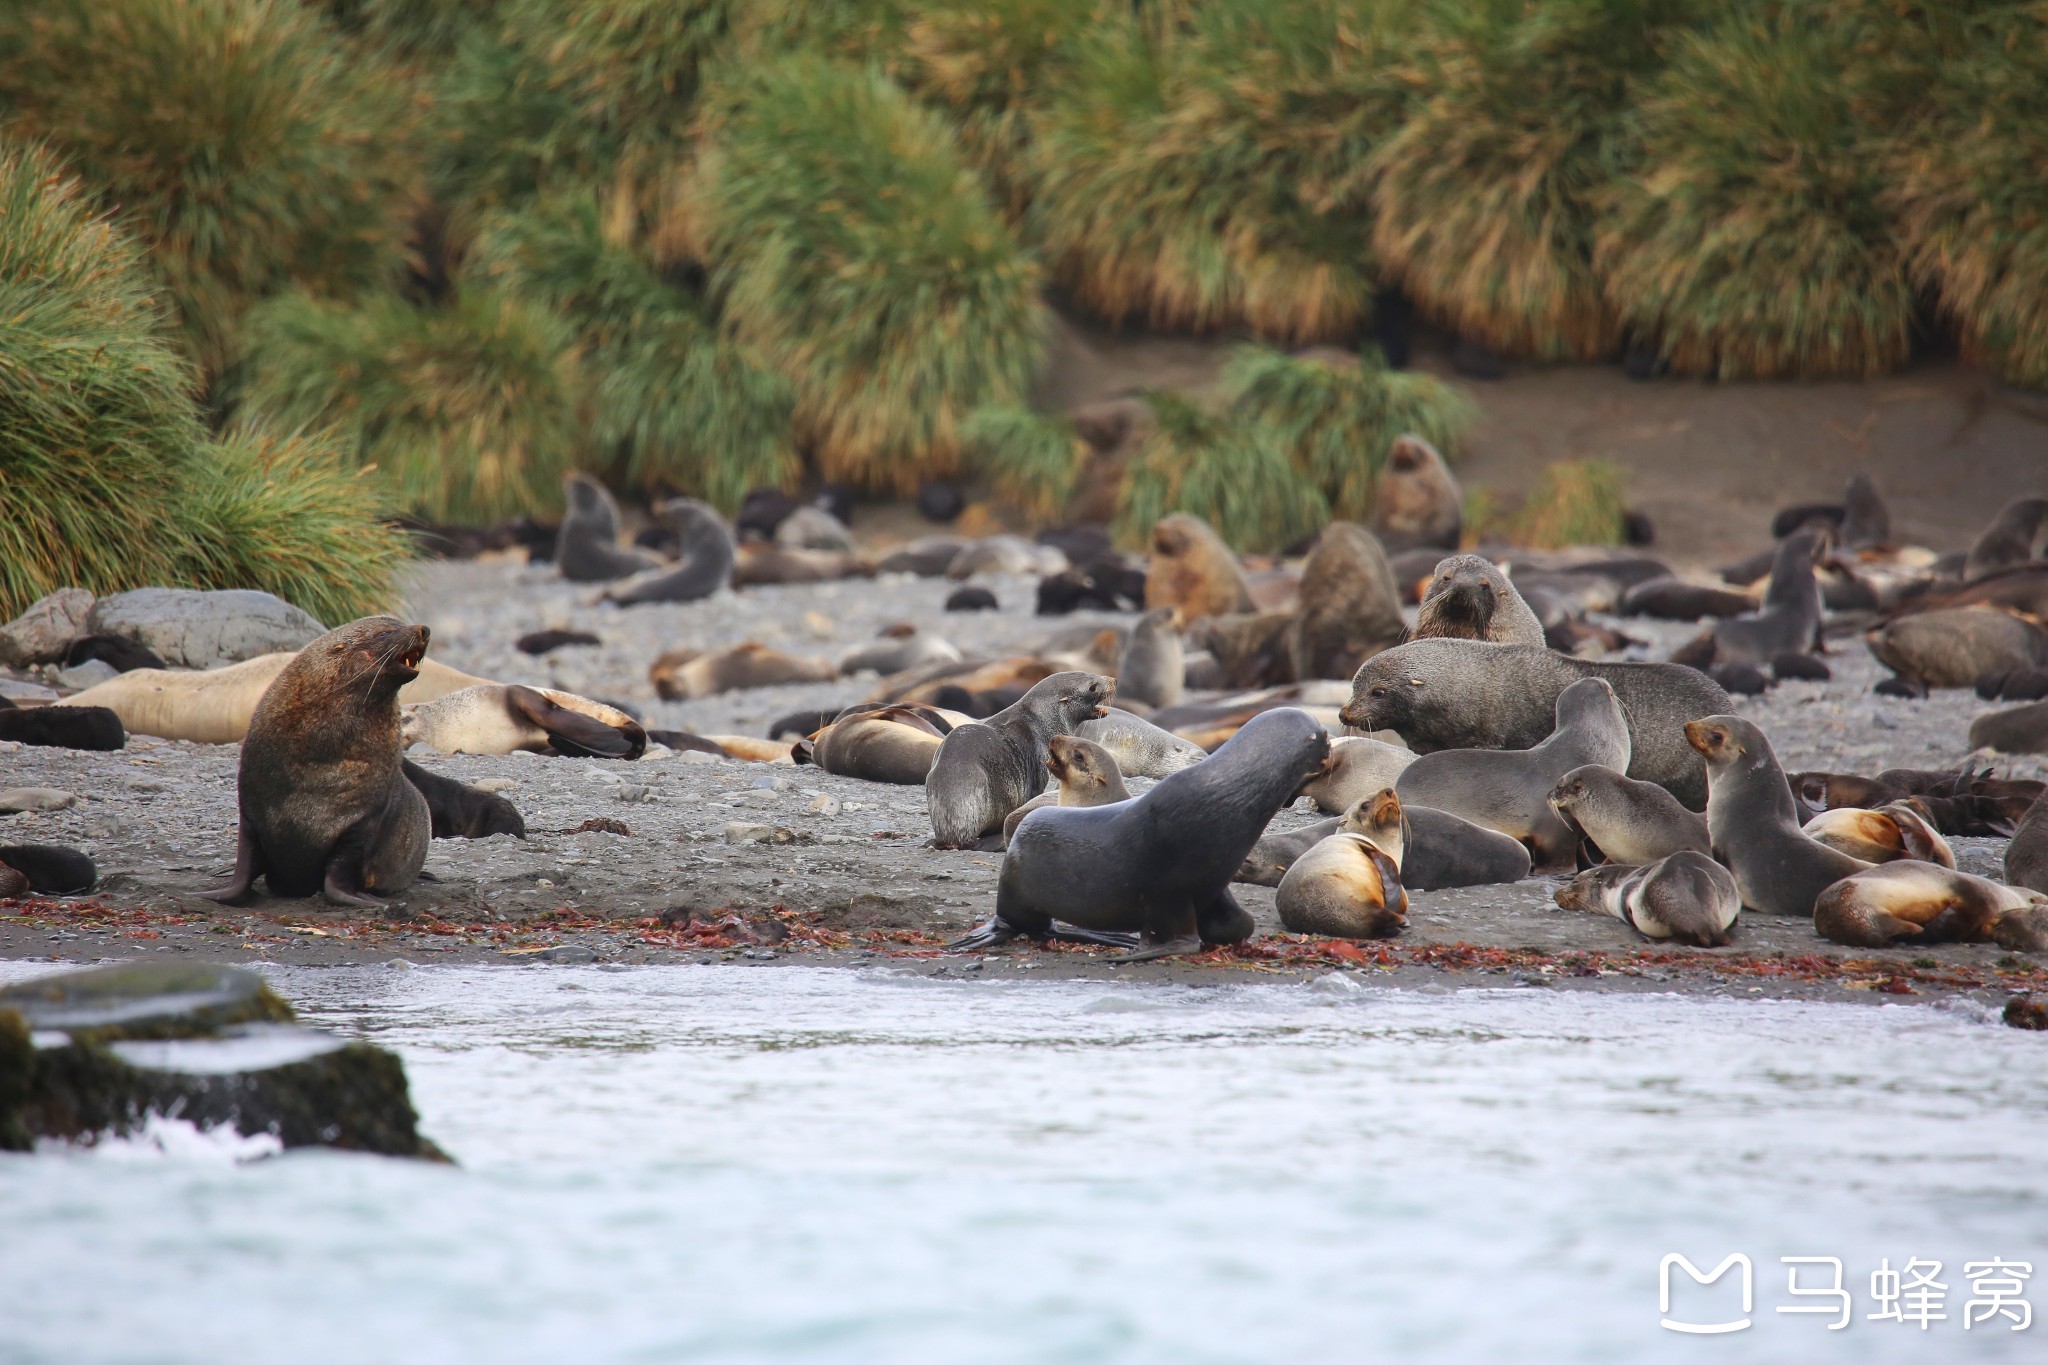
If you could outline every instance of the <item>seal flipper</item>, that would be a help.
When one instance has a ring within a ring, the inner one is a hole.
[[[256,877],[266,872],[260,849],[244,824],[239,827],[235,868],[228,886],[201,893],[204,898],[223,904],[232,904],[248,896]]]
[[[620,758],[637,758],[645,749],[645,735],[635,723],[632,732],[624,733],[594,718],[564,707],[535,689],[513,684],[507,690],[506,697],[519,715],[548,734],[551,747],[564,756]]]
[[[1108,957],[1105,961],[1118,965],[1198,953],[1206,948],[1199,931],[1200,918],[1194,906],[1186,900],[1175,900],[1164,905],[1148,899],[1145,905],[1144,924],[1140,948]]]
[[[323,897],[331,904],[344,907],[382,909],[384,902],[363,892],[359,852],[345,849],[338,851],[328,862],[322,888]]]
[[[1199,936],[1205,945],[1234,944],[1250,938],[1257,928],[1252,915],[1239,905],[1227,885],[1207,904],[1198,908],[1196,914]]]
[[[947,944],[948,951],[979,951],[1002,946],[1021,936],[1024,932],[1008,923],[998,914],[976,929]]]
[[[1085,929],[1055,920],[1052,926],[1042,937],[1042,941],[1058,941],[1133,949],[1139,945],[1140,939],[1134,935]]]

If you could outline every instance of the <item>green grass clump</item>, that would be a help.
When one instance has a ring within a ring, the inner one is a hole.
[[[440,521],[476,524],[559,505],[561,476],[577,462],[577,389],[568,330],[552,313],[505,293],[472,288],[446,309],[421,309],[391,298],[374,298],[351,308],[293,294],[255,309],[247,321],[248,347],[239,395],[246,405],[282,426],[333,430],[357,464],[375,466],[384,504]]]
[[[794,397],[790,383],[721,335],[700,297],[606,237],[596,201],[585,197],[499,220],[480,240],[474,272],[547,306],[574,330],[581,355],[590,440],[620,479],[647,487],[665,484],[733,511],[748,490],[765,486],[793,486],[802,472],[790,436]]]
[[[1635,79],[1657,67],[1660,46],[1686,7],[1668,0],[1431,0],[1399,76],[1417,94],[1418,104],[1377,150],[1372,243],[1425,314],[1508,355],[1589,360],[1608,352],[1618,340],[1614,316],[1591,265],[1593,197],[1609,177],[1612,144]]]
[[[972,465],[989,476],[999,496],[1037,521],[1054,521],[1061,518],[1087,454],[1087,447],[1065,419],[1039,414],[1015,403],[977,409],[962,425],[962,441]]]
[[[1858,83],[1842,33],[1801,12],[1739,11],[1713,29],[1684,39],[1632,118],[1631,139],[1639,172],[1614,184],[1596,252],[1610,297],[1633,333],[1656,344],[1675,372],[1724,378],[1866,376],[1897,368],[1908,356],[1915,301],[1889,217],[1880,204],[1881,167],[1866,151],[1871,128],[1857,109]]]
[[[1513,544],[1534,548],[1552,549],[1574,546],[1621,545],[1625,540],[1625,471],[1612,462],[1593,457],[1559,461],[1547,467],[1538,483],[1516,511],[1501,517],[1489,504],[1468,505],[1468,510],[1482,513],[1479,523],[1468,523],[1482,537],[1496,533]]]
[[[1135,455],[1121,491],[1117,533],[1129,543],[1140,543],[1160,517],[1183,511],[1207,520],[1224,540],[1240,550],[1275,551],[1322,527],[1330,517],[1329,503],[1267,431],[1249,422],[1206,410],[1178,395],[1157,391],[1146,396],[1158,426]]]
[[[1405,432],[1421,435],[1440,450],[1453,451],[1472,414],[1471,404],[1458,390],[1429,374],[1388,370],[1373,351],[1348,365],[1312,356],[1290,356],[1264,346],[1237,347],[1226,364],[1221,382],[1233,413],[1264,428],[1322,493],[1336,517],[1363,522],[1371,514],[1377,477],[1392,442]]]
[[[400,84],[364,53],[352,52],[319,15],[292,0],[46,0],[0,13],[0,118],[11,133],[45,139],[147,246],[193,353],[206,374],[216,375],[233,348],[235,319],[251,302],[295,284],[325,294],[343,294],[387,280],[399,269],[417,176],[411,131],[416,110]]]
[[[323,7],[345,33],[362,37],[406,61],[437,61],[449,58],[465,39],[496,24],[505,0],[327,0]]]
[[[1012,239],[982,185],[964,163],[943,120],[874,72],[849,70],[805,54],[772,64],[750,79],[699,160],[691,188],[702,249],[727,329],[791,381],[797,394],[797,433],[825,477],[903,493],[957,465],[960,423],[975,407],[1020,397],[1039,361],[1044,329],[1037,268]]]
[[[1901,118],[1891,146],[1891,181],[1885,198],[1896,217],[1909,272],[1958,324],[1966,353],[1989,360],[2012,382],[2048,389],[2048,196],[2048,26],[2048,9],[2038,6],[1997,7],[1975,18],[1964,41],[1935,69],[1924,103]]]

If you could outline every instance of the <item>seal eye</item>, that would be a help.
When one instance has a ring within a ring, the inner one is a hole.
[[[1375,686],[1370,688],[1368,694],[1371,698],[1378,699],[1384,698],[1387,694],[1387,689],[1383,686]]]

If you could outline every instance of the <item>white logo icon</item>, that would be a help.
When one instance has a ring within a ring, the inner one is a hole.
[[[1727,1333],[1746,1329],[1752,1325],[1748,1315],[1752,1311],[1754,1298],[1753,1267],[1749,1257],[1741,1253],[1731,1253],[1709,1273],[1704,1273],[1683,1254],[1671,1253],[1663,1257],[1659,1265],[1660,1312],[1669,1315],[1671,1307],[1671,1272],[1674,1265],[1682,1267],[1696,1284],[1707,1285],[1716,1282],[1733,1266],[1740,1266],[1743,1317],[1738,1320],[1708,1324],[1681,1322],[1664,1316],[1661,1325],[1666,1329],[1681,1333],[1706,1335]]]

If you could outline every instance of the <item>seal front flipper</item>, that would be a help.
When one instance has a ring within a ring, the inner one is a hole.
[[[998,914],[975,930],[947,944],[948,951],[980,951],[1002,946],[1023,935],[1024,931],[1009,924]]]
[[[564,707],[535,689],[513,684],[507,689],[506,698],[517,714],[547,733],[551,747],[564,756],[631,758],[644,751],[644,731],[637,746],[631,736],[600,721]]]
[[[1198,953],[1206,948],[1198,928],[1199,917],[1194,906],[1185,901],[1173,901],[1163,904],[1147,899],[1145,910],[1141,946],[1130,952],[1114,955],[1104,960],[1118,965]]]
[[[1257,928],[1253,917],[1235,899],[1227,885],[1208,903],[1198,908],[1196,914],[1199,936],[1204,945],[1234,944],[1250,938]]]
[[[235,867],[229,884],[224,887],[201,893],[205,898],[224,904],[232,904],[246,897],[249,893],[257,876],[263,874],[265,869],[260,849],[244,823],[238,830],[238,841]]]

